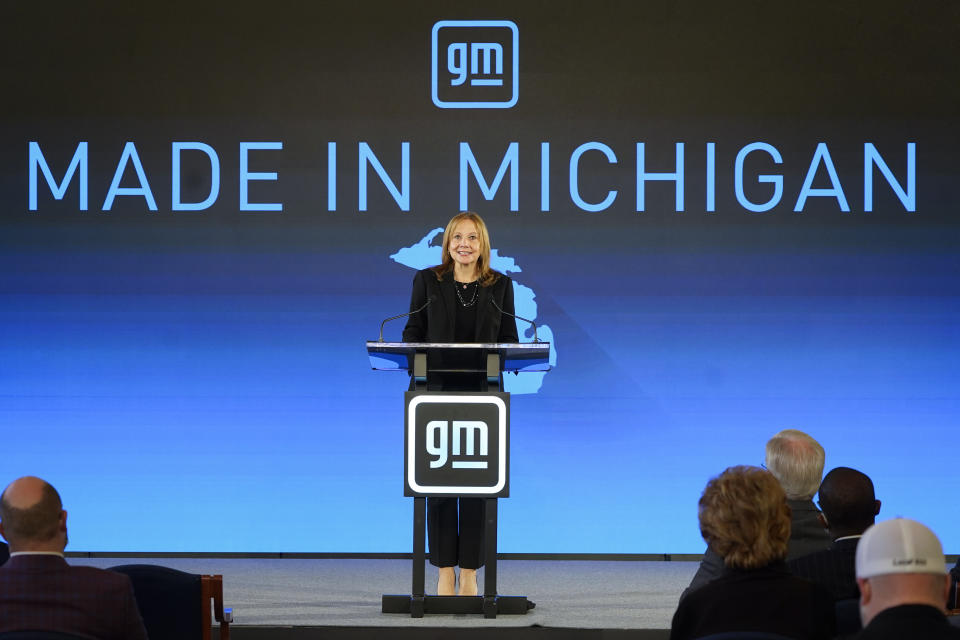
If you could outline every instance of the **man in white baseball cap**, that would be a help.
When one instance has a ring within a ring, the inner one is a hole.
[[[950,625],[946,618],[945,607],[950,584],[941,543],[933,532],[921,523],[903,518],[897,518],[876,524],[865,531],[856,549],[856,576],[861,595],[860,609],[864,627],[857,640],[919,639],[930,640],[960,640],[960,629]]]

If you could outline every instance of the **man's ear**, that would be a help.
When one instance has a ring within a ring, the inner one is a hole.
[[[5,533],[4,527],[2,522],[0,522],[0,534],[4,539],[9,541]]]
[[[860,592],[860,605],[864,606],[868,605],[872,598],[872,589],[869,580],[865,578],[857,578],[857,582]]]
[[[875,511],[874,515],[879,515],[881,508],[881,501],[879,500],[875,500]]]

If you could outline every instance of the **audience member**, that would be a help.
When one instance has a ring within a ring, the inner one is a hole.
[[[905,638],[916,638],[926,640],[960,640],[960,630],[947,622],[945,608],[950,582],[940,541],[930,529],[918,522],[901,517],[876,524],[863,534],[856,552],[856,572],[860,593],[860,610],[864,628],[856,638],[864,640],[881,640]]]
[[[778,480],[786,493],[791,512],[791,528],[787,559],[791,559],[827,548],[830,544],[830,537],[818,519],[819,513],[811,499],[818,490],[825,462],[825,452],[821,445],[806,433],[796,430],[783,430],[772,437],[766,444],[765,466]],[[685,598],[689,593],[707,584],[718,577],[723,572],[723,563],[719,555],[708,547],[688,588],[681,594],[681,599]]]
[[[708,483],[699,502],[699,517],[701,533],[709,546],[722,558],[725,568],[721,576],[682,599],[672,620],[671,640],[681,640],[728,632],[763,632],[801,639],[828,639],[834,635],[834,605],[830,594],[820,586],[789,574],[784,561],[790,535],[790,511],[784,491],[777,479],[767,471],[756,467],[739,466],[729,468]]]
[[[845,467],[838,467],[829,472],[822,481],[819,491],[820,520],[834,540],[829,548],[788,561],[788,568],[793,574],[818,583],[831,592],[836,600],[841,600],[859,597],[855,571],[855,552],[862,533],[873,524],[882,504],[875,498],[874,485],[868,476],[856,470]]]
[[[0,541],[0,567],[6,562],[9,557],[9,551],[8,546],[4,543]]]
[[[0,496],[0,534],[9,542],[11,557],[0,569],[0,633],[31,630],[59,632],[106,640],[146,640],[147,636],[135,599],[128,576],[92,567],[70,566],[62,554],[67,542],[67,513],[62,507],[60,496],[51,485],[36,477],[23,477],[10,484]]]

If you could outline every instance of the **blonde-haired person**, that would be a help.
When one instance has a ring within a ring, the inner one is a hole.
[[[442,264],[417,272],[413,281],[410,310],[419,309],[429,302],[426,308],[410,316],[403,332],[404,342],[479,343],[514,343],[519,341],[516,323],[513,318],[500,312],[497,306],[507,314],[514,314],[514,293],[511,278],[490,268],[490,240],[487,228],[481,217],[474,212],[461,212],[447,223],[443,236]],[[427,498],[427,523],[431,564],[439,567],[438,595],[477,595],[476,570],[483,565],[483,501],[479,498]],[[428,390],[475,391],[484,383],[485,373],[447,373],[428,379]],[[456,567],[460,567],[459,590],[457,584]]]
[[[684,598],[673,616],[670,640],[690,639],[726,632],[764,632],[802,640],[826,640],[833,637],[835,628],[834,604],[831,595],[820,586],[793,576],[788,571],[784,561],[790,536],[791,514],[783,488],[771,473],[758,467],[735,466],[709,481],[699,502],[699,518],[701,533],[708,546],[724,560],[724,571],[720,577]]]

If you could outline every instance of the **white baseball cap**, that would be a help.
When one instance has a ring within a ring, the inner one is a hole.
[[[856,547],[856,577],[864,578],[890,574],[946,574],[945,559],[941,543],[934,533],[921,523],[906,518],[896,518],[875,524],[866,530]]]

